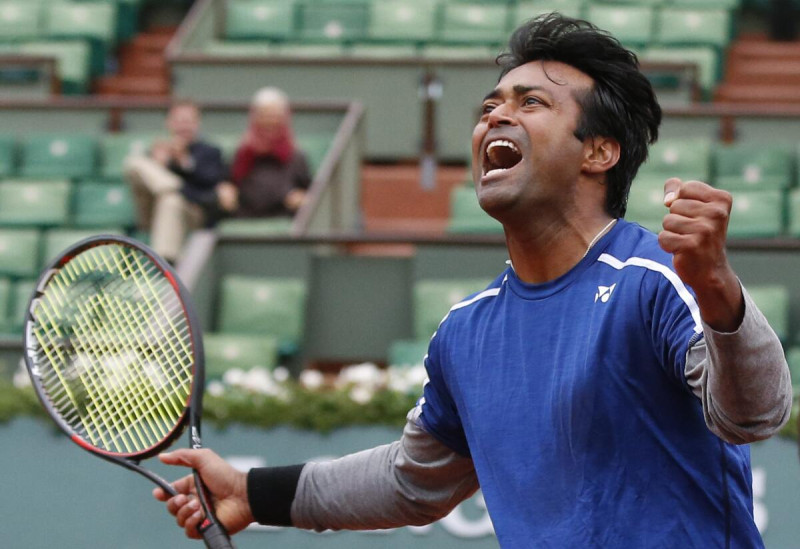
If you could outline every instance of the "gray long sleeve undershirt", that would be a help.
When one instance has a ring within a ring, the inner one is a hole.
[[[302,471],[291,510],[292,522],[297,527],[321,531],[328,529],[374,529],[426,524],[445,516],[459,503],[477,491],[478,482],[472,461],[454,452],[417,426],[411,413],[400,441],[324,463],[309,463]],[[745,302],[745,314],[740,328],[733,333],[719,333],[704,325],[704,337],[687,352],[685,376],[693,392],[701,400],[707,427],[722,439],[735,444],[745,443],[768,438],[789,420],[792,397],[790,375],[779,340],[747,293],[743,291]]]

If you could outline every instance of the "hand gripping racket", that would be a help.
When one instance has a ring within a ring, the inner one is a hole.
[[[178,494],[168,482],[138,464],[165,449],[189,426],[190,447],[201,448],[200,421],[204,383],[204,359],[201,333],[188,294],[169,265],[149,248],[130,238],[115,236],[95,236],[79,242],[62,253],[41,275],[28,308],[24,334],[25,361],[36,392],[49,414],[74,443],[93,454],[141,474],[172,495]],[[217,520],[198,472],[194,472],[198,498],[207,517],[198,529],[209,549],[233,548],[225,529]]]

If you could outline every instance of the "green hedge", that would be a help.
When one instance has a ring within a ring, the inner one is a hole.
[[[228,388],[220,396],[205,395],[203,422],[223,428],[232,423],[269,429],[278,426],[291,426],[299,429],[326,432],[340,427],[377,425],[401,427],[404,423],[407,413],[415,404],[417,396],[385,390],[376,392],[370,401],[363,404],[353,401],[346,390],[332,390],[311,391],[293,385],[288,387],[284,398],[259,394],[236,388]],[[19,416],[47,417],[31,388],[17,388],[7,382],[0,381],[0,424]],[[781,436],[794,439],[798,438],[798,413],[800,406],[795,402],[791,419],[781,432]]]
[[[265,428],[287,425],[301,429],[325,432],[341,427],[367,425],[402,426],[408,412],[415,404],[417,397],[386,390],[376,392],[369,402],[362,404],[353,401],[346,390],[309,391],[293,385],[288,390],[285,398],[263,395],[236,388],[229,388],[220,396],[206,395],[204,399],[203,422],[222,428],[232,423]],[[47,417],[32,388],[17,388],[7,382],[0,382],[0,424],[19,416]]]

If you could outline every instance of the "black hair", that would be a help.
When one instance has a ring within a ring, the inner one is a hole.
[[[615,217],[621,217],[625,214],[630,186],[640,166],[647,158],[648,145],[656,142],[662,114],[651,84],[640,70],[636,55],[622,46],[618,40],[589,22],[552,13],[528,21],[515,30],[509,41],[509,51],[499,55],[495,61],[502,67],[501,78],[515,68],[533,61],[557,61],[577,69],[594,80],[593,89],[577,98],[583,112],[574,135],[581,141],[588,137],[608,137],[617,140],[621,148],[619,162],[607,172],[606,212]]]

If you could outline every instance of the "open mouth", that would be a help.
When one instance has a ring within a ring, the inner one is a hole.
[[[512,168],[522,160],[522,156],[517,145],[510,141],[502,139],[497,139],[490,142],[487,146],[485,150],[483,162],[483,172],[485,176],[497,174]]]

